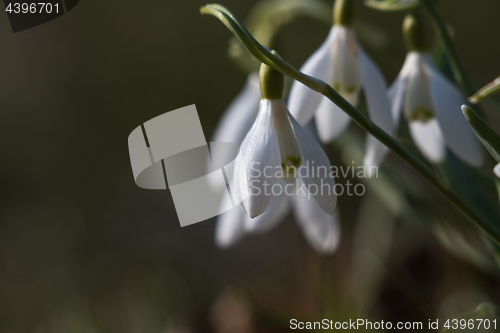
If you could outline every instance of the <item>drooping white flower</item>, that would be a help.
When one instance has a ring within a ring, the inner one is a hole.
[[[233,143],[240,146],[243,140],[255,121],[259,110],[261,95],[259,85],[259,73],[252,72],[248,76],[245,84],[242,90],[233,100],[224,112],[221,119],[217,125],[211,140],[213,142],[226,142]],[[222,248],[228,247],[239,240],[244,235],[243,224],[243,220],[250,219],[244,211],[238,207],[217,217],[216,224],[215,240],[217,245]],[[219,150],[217,158],[223,161],[230,161],[234,153],[230,150]],[[275,219],[273,215],[266,212],[257,218],[257,220],[266,220],[269,214],[271,219]],[[208,161],[207,170],[212,171],[211,161]],[[230,168],[230,165],[226,165],[225,168]],[[223,206],[228,203],[221,203]],[[276,203],[271,206],[276,206]],[[278,216],[278,223],[280,219]]]
[[[253,135],[262,138],[268,137],[266,132],[275,133],[269,136],[278,141],[279,157],[275,160],[285,160],[285,165],[294,166],[298,161],[288,157],[286,152],[290,152],[304,160],[304,166],[308,163],[326,167],[330,170],[329,161],[319,145],[289,114],[281,98],[261,100],[257,75],[251,73],[243,90],[233,101],[226,111],[213,136],[213,142],[230,142],[240,145],[244,151],[242,142],[251,127]],[[298,192],[302,199],[290,197],[284,191],[273,200],[268,209],[258,216],[252,219],[241,207],[237,207],[217,217],[215,236],[215,243],[223,249],[231,246],[246,234],[261,233],[267,232],[276,226],[289,214],[293,207],[304,207],[302,212],[295,212],[299,225],[304,232],[308,241],[314,249],[321,253],[327,254],[335,252],[339,241],[331,241],[340,239],[340,230],[338,213],[331,215],[322,209],[316,199],[321,202],[332,211],[335,209],[336,197],[328,198],[305,196],[304,192]],[[321,184],[321,178],[317,179],[311,175],[308,179],[309,184]],[[333,180],[326,177],[322,180],[333,191]],[[295,175],[284,173],[288,181],[292,181]],[[269,116],[266,124],[266,117],[255,119],[257,114]],[[281,179],[277,182],[283,187],[289,185]],[[259,119],[268,126],[258,127]],[[231,189],[236,191],[237,187],[233,181]],[[264,151],[262,155],[266,155],[274,149]],[[240,171],[243,166],[239,165]],[[267,145],[263,144],[261,148]]]
[[[358,43],[354,32],[350,25],[336,19],[336,24],[333,25],[327,38],[317,51],[305,62],[301,69],[304,73],[327,82],[352,105],[357,106],[360,98],[360,93],[363,92],[366,100],[369,118],[388,134],[393,135],[393,122],[391,117],[389,101],[385,92],[387,86],[382,73]],[[320,138],[324,143],[329,143],[345,130],[350,122],[350,117],[330,100],[299,82],[295,81],[292,86],[288,104],[290,111],[300,124],[305,124],[315,117]],[[364,163],[366,167],[379,165],[389,150],[374,137],[368,134]],[[346,7],[352,5],[351,0],[337,0],[336,12],[349,11]]]
[[[259,234],[267,232],[275,227],[288,216],[290,212],[294,209],[297,221],[311,247],[321,254],[331,254],[337,249],[340,238],[340,226],[338,209],[333,216],[323,211],[315,200],[306,196],[300,192],[296,198],[289,196],[283,191],[272,203],[270,207],[262,214],[252,220],[241,207],[236,207],[216,218],[215,241],[219,248],[228,248],[240,240],[246,234]],[[248,122],[249,117],[255,118],[258,112],[258,106],[260,99],[260,92],[258,86],[258,77],[251,75],[248,80],[242,92],[231,104],[217,127],[213,142],[230,142],[240,145],[245,135],[232,135],[237,133],[235,127],[245,131],[243,121]],[[255,86],[258,90],[257,103],[255,103]],[[256,104],[255,109],[250,108],[251,103]],[[251,119],[248,129],[255,119]],[[308,133],[311,133],[311,128],[308,128]],[[241,113],[241,117],[237,116]]]
[[[243,199],[243,205],[251,219],[263,213],[269,208],[276,196],[275,186],[280,186],[282,180],[292,183],[299,179],[303,181],[311,195],[316,199],[320,207],[329,214],[333,214],[336,207],[336,197],[334,193],[334,181],[330,171],[331,165],[325,153],[319,145],[297,122],[289,112],[281,97],[283,92],[283,75],[275,70],[263,64],[261,68],[260,83],[262,96],[259,113],[255,122],[240,146],[241,158],[236,159],[233,188],[237,198]],[[315,191],[310,190],[314,187]]]
[[[399,124],[401,112],[408,122],[411,134],[416,145],[427,159],[434,163],[438,163],[444,160],[446,153],[446,147],[463,160],[472,165],[479,166],[482,162],[482,153],[478,140],[461,112],[461,106],[465,103],[465,99],[461,93],[434,65],[430,55],[426,52],[422,38],[420,17],[410,15],[405,19],[404,28],[406,41],[410,51],[407,55],[403,66],[397,78],[388,91],[392,106],[392,113],[395,124]]]

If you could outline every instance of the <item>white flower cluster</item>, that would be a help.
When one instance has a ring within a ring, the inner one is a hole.
[[[296,81],[292,85],[287,106],[279,94],[267,94],[265,84],[271,84],[264,78],[261,70],[259,93],[259,76],[255,73],[250,74],[243,90],[228,108],[215,133],[214,141],[240,143],[242,159],[237,160],[234,172],[234,191],[243,198],[242,209],[234,209],[218,218],[215,238],[218,245],[224,248],[232,245],[246,233],[267,231],[276,225],[292,210],[306,238],[313,248],[321,253],[333,253],[337,248],[340,237],[339,214],[335,213],[337,199],[335,193],[324,193],[288,195],[258,192],[253,194],[248,190],[265,184],[272,186],[276,184],[315,185],[327,183],[334,187],[334,178],[327,175],[302,176],[294,172],[286,172],[287,168],[308,167],[312,164],[330,169],[330,162],[320,145],[303,127],[314,121],[321,143],[329,143],[340,135],[350,123],[350,117],[327,98]],[[332,27],[326,40],[301,68],[303,73],[325,81],[355,107],[364,93],[369,118],[389,135],[394,136],[403,112],[415,144],[429,161],[436,163],[443,161],[447,147],[461,159],[472,165],[481,165],[482,153],[477,139],[460,111],[460,106],[466,102],[459,90],[436,69],[426,51],[410,49],[402,69],[394,83],[388,90],[383,74],[359,44],[351,26],[336,23]],[[385,146],[371,135],[367,135],[364,165],[366,170],[372,170],[380,164],[389,151]],[[277,176],[263,177],[265,168],[277,168],[285,172]]]

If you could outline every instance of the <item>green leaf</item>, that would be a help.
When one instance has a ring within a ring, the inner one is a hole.
[[[365,5],[374,9],[385,11],[400,11],[413,9],[421,5],[420,0],[365,0]],[[441,0],[433,0],[433,2],[437,2]]]
[[[479,103],[482,99],[486,98],[496,93],[500,92],[500,77],[497,77],[496,79],[485,86],[479,90],[479,91],[469,98],[469,102],[475,104]]]
[[[444,329],[443,332],[451,332],[458,331],[462,333],[477,332],[488,332],[492,333],[495,332],[499,332],[500,327],[500,317],[498,312],[498,308],[494,305],[490,303],[481,303],[474,311],[468,312],[464,314],[459,317],[457,325],[451,320],[449,321],[450,329]],[[465,321],[465,328],[461,328],[461,320],[463,324]],[[488,330],[484,325],[488,325],[488,321],[490,325]],[[469,322],[470,322],[471,327],[468,326]],[[453,329],[454,324],[455,325],[455,329]],[[473,324],[474,328],[471,328]],[[496,321],[495,323],[492,321]]]
[[[500,163],[500,137],[482,118],[469,107],[464,105],[462,106],[462,110],[467,120],[471,126],[475,133],[486,148],[496,161]]]

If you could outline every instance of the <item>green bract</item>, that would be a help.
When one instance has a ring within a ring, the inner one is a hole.
[[[469,98],[469,102],[473,103],[474,104],[478,103],[485,98],[497,93],[500,92],[500,77],[497,77],[495,80],[490,83],[479,90],[479,91]]]
[[[497,162],[500,162],[500,137],[480,116],[469,107],[463,105],[462,110],[467,120],[478,137],[482,143]]]
[[[423,19],[421,15],[417,13],[413,13],[407,15],[404,20],[403,25],[403,34],[405,42],[407,46],[408,51],[422,52],[426,50],[426,36],[425,25]]]
[[[263,63],[260,69],[260,78],[259,76],[261,94],[263,99],[267,99],[271,100],[282,99],[284,87],[284,75],[280,72],[267,65]]]
[[[388,11],[401,11],[406,10],[413,9],[420,6],[421,4],[420,0],[365,0],[365,5],[372,8],[379,10]],[[435,3],[441,0],[433,0]]]
[[[351,26],[354,18],[354,0],[336,0],[335,2],[333,15],[334,19],[334,24],[338,25],[347,26]]]

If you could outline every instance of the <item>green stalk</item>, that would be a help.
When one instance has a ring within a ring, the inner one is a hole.
[[[320,93],[328,98],[345,112],[366,131],[375,137],[406,162],[432,186],[452,203],[480,229],[500,246],[500,227],[493,221],[489,221],[482,213],[478,211],[443,182],[428,166],[375,124],[361,112],[350,104],[331,87],[323,81],[309,76],[299,71],[256,41],[239,20],[228,10],[224,7],[216,4],[209,4],[200,9],[201,13],[215,16],[233,33],[258,60]]]
[[[460,85],[467,96],[468,97],[472,96],[476,91],[471,82],[468,76],[464,66],[455,47],[452,39],[445,24],[441,18],[434,5],[431,0],[420,0],[430,17],[437,35],[443,43],[447,55],[456,81]],[[485,118],[483,111],[476,108],[481,117]]]

